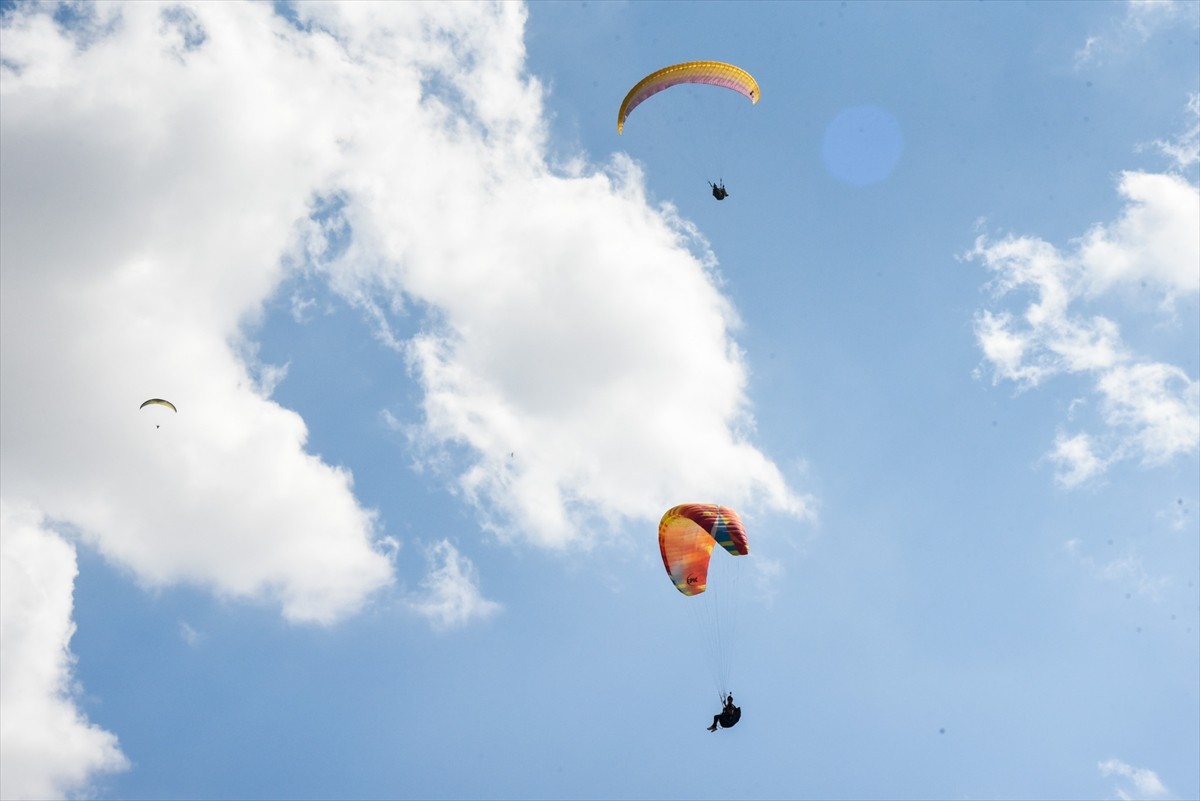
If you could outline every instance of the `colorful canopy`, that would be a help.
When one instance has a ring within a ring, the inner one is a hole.
[[[659,527],[659,545],[666,571],[679,591],[689,597],[706,591],[709,562],[714,545],[718,543],[733,556],[748,554],[748,539],[741,519],[733,509],[713,504],[684,504],[672,508],[664,514]]]
[[[618,134],[622,133],[625,120],[634,109],[648,98],[670,87],[683,83],[706,84],[728,88],[747,97],[755,104],[760,100],[760,91],[756,80],[746,71],[731,64],[715,61],[693,61],[673,65],[659,70],[645,77],[631,89],[620,106],[617,124]]]

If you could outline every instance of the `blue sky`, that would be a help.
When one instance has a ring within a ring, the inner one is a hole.
[[[0,45],[0,591],[0,794],[5,798],[1197,798],[1200,786],[1200,8],[1194,3],[582,3],[513,4],[5,4]],[[752,552],[741,564],[730,685],[744,711],[736,729],[707,733],[717,699],[699,628],[662,569],[654,533],[665,509],[692,500],[736,507],[747,523]],[[735,62],[759,80],[759,105],[719,89],[679,87],[648,100],[616,135],[620,98],[650,70],[692,58]],[[149,396],[174,400],[180,412],[137,408]],[[731,197],[715,202],[706,182],[722,179]]]

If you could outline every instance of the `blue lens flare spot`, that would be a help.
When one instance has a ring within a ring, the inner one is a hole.
[[[842,110],[826,128],[822,145],[822,157],[827,170],[835,179],[853,186],[865,186],[877,183],[887,178],[897,165],[904,148],[904,139],[899,123],[893,115],[878,106],[865,105]]]

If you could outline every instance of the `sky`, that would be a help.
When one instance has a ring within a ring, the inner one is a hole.
[[[1200,785],[1200,4],[1137,2],[787,3],[3,3],[0,27],[0,798],[1193,799]],[[708,598],[724,605],[728,685],[714,684],[708,622],[670,584],[654,541],[659,517],[681,502],[722,503],[742,513],[751,554],[715,561]],[[761,103],[720,88],[679,86],[649,99],[615,132],[619,102],[642,76],[675,62],[702,59],[737,63],[759,81]],[[736,728],[707,733],[720,690],[733,690],[744,713]]]

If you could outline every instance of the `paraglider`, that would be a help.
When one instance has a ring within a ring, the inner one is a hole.
[[[145,401],[139,406],[139,410],[147,407],[148,406],[161,406],[170,409],[172,412],[177,413],[177,409],[173,403],[167,400],[159,398],[152,398]],[[156,423],[156,429],[160,427],[160,425]]]
[[[734,510],[714,504],[683,504],[668,510],[661,519],[659,527],[659,546],[666,572],[678,591],[685,596],[688,607],[696,613],[696,622],[701,638],[710,648],[709,658],[723,708],[714,718],[713,725],[730,728],[740,719],[741,709],[733,705],[732,694],[728,692],[729,662],[733,645],[732,626],[737,623],[732,605],[736,598],[736,582],[732,581],[720,586],[709,587],[710,566],[714,548],[718,543],[730,556],[739,557],[749,553],[748,540],[743,522]]]
[[[683,84],[709,85],[732,90],[750,99],[756,105],[762,95],[754,77],[741,68],[724,62],[712,61],[692,61],[672,65],[656,71],[640,80],[626,95],[619,108],[617,124],[618,134],[622,134],[625,122],[632,111],[649,98],[671,87]],[[721,180],[715,184],[710,181],[713,197],[720,201],[729,196]]]

